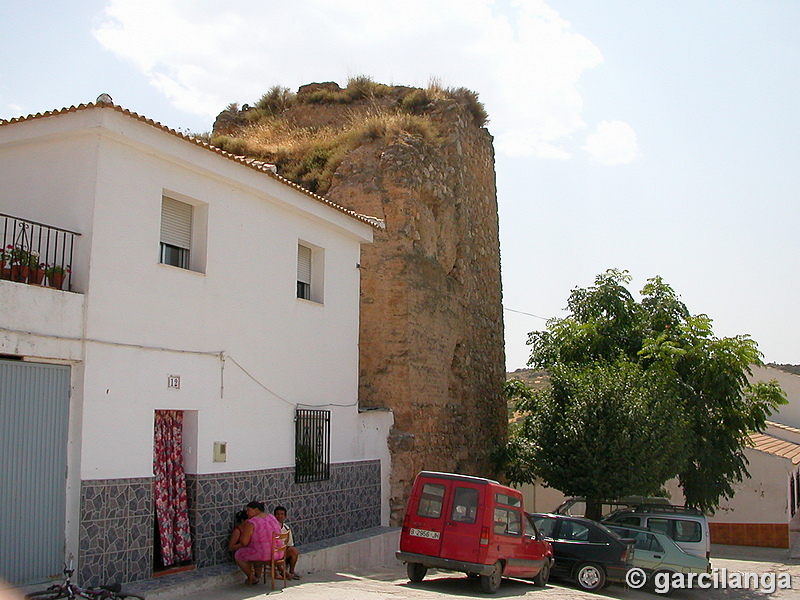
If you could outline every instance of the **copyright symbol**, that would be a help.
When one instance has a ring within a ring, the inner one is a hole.
[[[626,577],[626,582],[629,587],[633,589],[638,589],[644,586],[647,580],[647,577],[644,571],[640,568],[632,568],[627,572]]]

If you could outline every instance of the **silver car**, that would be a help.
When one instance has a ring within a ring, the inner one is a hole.
[[[630,561],[633,566],[642,569],[648,576],[650,582],[657,573],[665,572],[672,573],[708,573],[711,569],[709,560],[687,553],[682,549],[666,534],[639,527],[604,523],[606,527],[623,538],[629,538],[635,541],[635,549],[634,556]]]

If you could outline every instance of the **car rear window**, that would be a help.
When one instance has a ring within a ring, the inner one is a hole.
[[[471,488],[457,487],[454,495],[453,506],[451,514],[451,520],[464,523],[475,523],[479,498],[479,494],[478,490]]]
[[[578,541],[589,541],[590,531],[589,527],[585,524],[571,521],[563,520],[558,533],[558,539]]]
[[[441,517],[443,501],[445,490],[445,486],[441,484],[425,483],[422,490],[417,511],[418,516],[430,518],[437,518]]]
[[[666,552],[654,534],[637,531],[622,531],[618,530],[615,532],[623,537],[635,539],[635,548],[639,550],[654,552]]]

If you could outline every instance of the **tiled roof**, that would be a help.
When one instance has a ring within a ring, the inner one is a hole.
[[[751,433],[750,438],[752,447],[759,451],[791,460],[792,464],[796,465],[800,464],[800,444],[783,440],[763,433]]]
[[[771,421],[765,421],[768,426],[777,428],[791,433],[800,435],[800,429],[779,423]]]
[[[279,175],[275,171],[273,165],[247,157],[234,155],[208,143],[188,135],[112,103],[99,101],[99,102],[82,104],[61,109],[14,118],[8,120],[0,119],[0,127],[15,123],[35,120],[85,110],[97,108],[109,108],[137,120],[224,157],[229,160],[239,163],[269,176],[297,190],[321,203],[329,206],[377,229],[385,229],[385,223],[376,217],[359,214],[310,191]]]

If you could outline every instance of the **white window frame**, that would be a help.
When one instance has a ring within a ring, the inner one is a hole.
[[[159,241],[159,263],[176,268],[203,273],[205,273],[208,214],[208,205],[180,194],[164,190],[162,194]],[[185,253],[185,259],[171,262],[165,260],[170,252]]]
[[[297,284],[296,295],[298,299],[322,304],[324,300],[324,248],[302,240],[298,240],[297,249]]]

